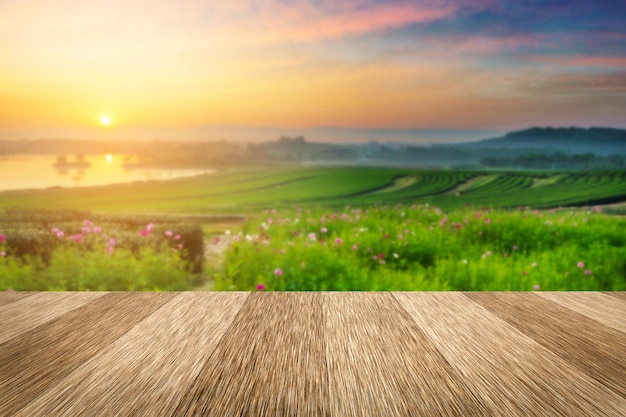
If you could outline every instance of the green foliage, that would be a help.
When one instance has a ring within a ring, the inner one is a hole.
[[[124,215],[96,214],[87,211],[65,210],[37,210],[8,210],[0,216],[0,224],[6,236],[6,250],[8,254],[21,258],[35,256],[41,258],[45,264],[49,263],[52,252],[71,236],[81,236],[81,244],[87,248],[92,249],[97,245],[104,246],[113,238],[117,249],[129,249],[136,256],[146,245],[158,251],[163,245],[175,249],[184,248],[183,258],[191,271],[197,273],[202,271],[204,251],[203,231],[200,223],[170,216]],[[148,224],[153,224],[152,231],[146,236],[142,236],[141,231],[146,229]],[[58,232],[62,232],[64,237],[58,237]],[[171,232],[171,236],[166,236],[166,232]]]
[[[439,208],[397,205],[372,207],[365,210],[347,208],[340,212],[320,210],[286,210],[264,213],[245,226],[246,233],[236,236],[226,253],[222,270],[216,282],[216,290],[254,290],[260,283],[268,290],[532,290],[537,285],[542,290],[626,290],[626,236],[618,231],[624,230],[624,219],[603,215],[597,211],[563,210],[542,211],[527,209],[509,211],[460,209],[445,213]]]
[[[2,217],[2,232],[3,240],[0,244],[0,289],[29,290],[178,290],[191,289],[190,272],[198,272],[202,270],[204,247],[202,230],[199,224],[184,224],[180,222],[158,225],[146,224],[146,217],[116,218],[112,216],[89,216],[84,212],[59,212],[38,210],[33,212],[23,211],[11,211]],[[76,216],[98,219],[98,224],[91,220],[76,221]]]
[[[103,247],[101,251],[85,250],[81,247],[65,245],[53,251],[47,266],[37,258],[28,257],[23,259],[8,256],[0,259],[0,290],[33,290],[37,291],[50,290],[76,291],[91,290],[121,291],[160,290],[187,290],[191,288],[188,281],[190,276],[185,270],[184,262],[177,252],[171,250],[158,252],[149,247],[143,248],[137,256],[127,249],[116,249],[109,255]]]

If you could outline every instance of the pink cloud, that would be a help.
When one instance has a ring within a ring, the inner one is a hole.
[[[527,58],[530,61],[542,64],[547,64],[568,67],[585,67],[608,68],[626,68],[626,57],[608,56],[585,56],[581,55],[579,56],[535,56]]]
[[[275,0],[261,3],[247,0],[236,0],[214,11],[225,18],[229,25],[223,25],[224,30],[233,29],[238,35],[242,34],[242,29],[246,29],[251,36],[271,40],[312,40],[356,35],[398,27],[412,23],[425,22],[449,16],[455,11],[457,6],[447,5],[440,1],[429,2],[425,5],[418,5],[411,2],[393,2],[377,4],[370,1],[356,0],[338,2],[325,0],[314,5],[307,1],[286,4]]]
[[[355,35],[397,27],[412,23],[430,21],[445,17],[453,12],[453,8],[423,8],[410,4],[385,4],[360,10],[347,8],[331,15],[326,15],[318,13],[312,15],[301,9],[297,10],[293,9],[285,12],[285,16],[264,18],[270,30],[274,30],[278,36],[299,39],[339,37],[349,35]]]

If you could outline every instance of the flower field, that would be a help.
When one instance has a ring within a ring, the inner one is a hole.
[[[87,188],[9,191],[0,192],[0,290],[175,290],[205,288],[232,290],[626,290],[626,219],[614,214],[623,214],[623,206],[583,209],[576,206],[625,202],[626,196],[626,171],[552,172],[431,170],[388,167],[283,167],[226,171],[196,178]],[[198,217],[249,218],[242,228],[203,223]],[[227,228],[233,230],[232,235],[220,236]],[[78,206],[93,210],[77,212]]]
[[[392,206],[373,206],[364,209],[347,207],[340,211],[314,209],[272,210],[247,223],[241,233],[234,237],[224,256],[224,264],[216,279],[216,290],[496,290],[502,291],[561,290],[626,290],[626,223],[624,219],[603,214],[599,208],[577,210],[559,209],[542,211],[524,207],[507,211],[468,207],[449,212],[426,205],[398,205]]]
[[[99,216],[95,219],[87,213],[66,211],[58,212],[36,211],[15,211],[4,214],[0,242],[0,290],[107,290],[112,291],[131,290],[181,290],[192,289],[195,277],[202,268],[203,238],[201,229],[195,225],[175,223],[139,223],[145,220],[141,217]]]

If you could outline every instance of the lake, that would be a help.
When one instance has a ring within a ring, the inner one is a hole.
[[[94,155],[86,156],[82,159],[82,163],[74,157],[68,157],[64,163],[58,164],[57,156],[45,155],[0,156],[0,191],[24,189],[40,189],[52,187],[84,187],[140,181],[163,180],[193,176],[215,172],[211,169],[135,168],[124,167],[124,163],[131,163],[137,161],[133,155]]]

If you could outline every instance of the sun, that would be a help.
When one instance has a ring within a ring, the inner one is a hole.
[[[111,124],[111,120],[110,116],[106,115],[105,115],[101,117],[100,121],[103,126],[108,126]]]

